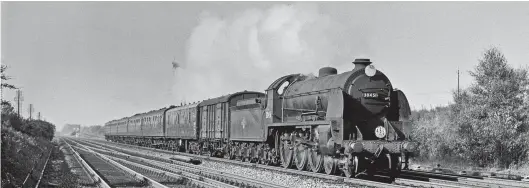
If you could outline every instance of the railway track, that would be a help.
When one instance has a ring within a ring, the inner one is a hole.
[[[411,171],[407,170],[403,171],[401,178],[396,179],[393,184],[386,182],[379,182],[361,179],[357,179],[345,178],[340,176],[321,174],[310,172],[271,166],[267,166],[258,164],[224,159],[178,152],[175,152],[139,146],[96,140],[86,140],[92,142],[103,142],[106,144],[110,143],[122,146],[151,151],[172,155],[176,154],[195,157],[207,160],[222,162],[240,165],[242,166],[253,167],[288,173],[297,174],[305,176],[330,180],[338,182],[345,182],[358,185],[364,185],[376,187],[404,187],[408,186],[421,187],[502,187],[525,188],[529,188],[529,183],[520,181],[491,178],[485,178],[477,176],[450,174],[442,174],[433,172]]]
[[[145,164],[146,165],[155,168],[161,169],[167,172],[180,174],[189,176],[202,181],[218,183],[219,182],[226,185],[225,187],[240,187],[284,188],[284,186],[276,185],[276,184],[255,179],[218,171],[200,166],[187,163],[154,156],[144,155],[120,150],[122,151],[111,150],[100,145],[97,145],[93,143],[82,143],[91,146],[85,146],[106,154],[118,158]]]
[[[78,181],[81,186],[91,187],[95,187],[108,188],[110,187],[101,176],[97,173],[92,168],[84,159],[80,157],[79,153],[73,149],[71,145],[67,142],[65,140],[61,139],[60,141],[65,143],[66,147],[64,148],[65,150],[65,155],[73,156],[73,160],[74,162],[70,168],[77,169],[73,172],[79,177],[79,181]]]
[[[219,187],[218,185],[205,182],[199,180],[191,179],[181,175],[169,173],[136,163],[129,162],[109,156],[102,155],[84,146],[74,142],[74,151],[78,152],[83,160],[85,160],[88,166],[99,175],[101,179],[109,185],[109,187],[153,187],[157,188],[176,187],[202,187],[206,188],[213,187]]]
[[[91,172],[90,174],[93,179],[97,184],[98,187],[148,187],[149,185],[148,179],[143,179],[141,174],[137,177],[138,174],[131,172],[127,169],[122,166],[116,165],[109,160],[98,155],[90,151],[78,146],[74,142],[73,146],[69,142],[65,140],[66,143],[71,147],[72,151],[77,154],[82,161],[83,166],[87,171]]]
[[[88,143],[83,143],[86,147],[96,151],[105,155],[108,155],[117,160],[124,163],[134,163],[141,164],[153,169],[158,169],[160,174],[163,172],[185,176],[192,179],[209,183],[214,185],[217,187],[241,187],[282,188],[285,187],[271,183],[259,180],[227,173],[217,171],[199,166],[193,165],[188,163],[150,156],[142,155],[134,155],[134,153],[126,153],[110,150],[107,148],[101,146]]]
[[[428,177],[429,182],[440,183],[472,187],[495,187],[495,188],[499,187],[520,188],[529,188],[529,183],[520,181],[502,179],[494,178],[488,178],[479,176],[475,176],[452,174],[443,174],[435,172],[413,171],[407,170],[402,173],[406,175],[419,175],[423,177]]]
[[[168,151],[156,149],[137,146],[123,144],[117,143],[108,144],[108,142],[102,143],[100,141],[86,140],[82,140],[93,145],[98,145],[101,147],[109,147],[115,150],[126,153],[131,154],[132,152],[124,149],[120,146],[132,147],[138,149],[139,149],[163,153],[165,154],[172,155],[176,154],[190,156],[219,162],[223,162],[241,165],[244,166],[261,168],[275,171],[279,171],[293,174],[330,180],[337,182],[343,182],[352,184],[357,185],[365,185],[375,187],[406,187],[410,186],[419,187],[465,187],[465,184],[459,184],[451,182],[445,183],[441,181],[428,181],[431,179],[423,177],[425,181],[419,181],[408,179],[401,178],[396,181],[392,184],[389,182],[384,182],[384,180],[381,182],[362,179],[358,179],[346,178],[340,176],[334,175],[330,175],[314,173],[305,171],[301,171],[292,169],[286,169],[278,167],[270,166],[266,166],[258,164],[245,162],[235,161],[218,158],[182,153],[176,153]],[[143,151],[142,157],[150,157],[159,158],[159,160],[169,160],[166,158],[146,154]],[[111,146],[113,144],[116,146]]]

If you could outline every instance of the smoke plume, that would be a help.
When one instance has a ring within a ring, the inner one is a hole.
[[[351,63],[353,59],[352,54],[354,43],[360,36],[355,36],[353,31],[344,24],[333,21],[330,16],[321,13],[316,4],[295,4],[293,5],[277,5],[265,10],[251,9],[235,13],[226,17],[219,17],[207,12],[201,13],[199,23],[193,30],[187,44],[186,59],[175,70],[175,82],[173,90],[175,99],[178,104],[183,100],[190,102],[212,98],[227,94],[244,90],[263,91],[276,79],[287,74],[300,73],[316,73],[320,67],[348,64],[353,68]]]

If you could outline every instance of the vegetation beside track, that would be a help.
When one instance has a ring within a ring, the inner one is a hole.
[[[420,143],[414,161],[419,164],[439,164],[446,168],[454,168],[458,167],[467,170],[479,167],[483,170],[494,170],[500,172],[511,172],[529,175],[529,130],[529,78],[528,67],[512,68],[505,57],[496,47],[485,51],[475,68],[470,74],[473,78],[472,84],[468,88],[464,88],[459,91],[453,91],[453,96],[455,103],[448,106],[427,110],[424,109],[412,112],[412,139]]]
[[[64,170],[64,165],[59,161],[64,161],[64,155],[57,149],[52,149],[58,144],[51,141],[54,139],[55,125],[46,121],[31,119],[26,119],[20,116],[16,113],[11,103],[2,98],[1,103],[2,108],[1,113],[1,187],[35,187],[36,184],[49,183],[55,185],[71,185],[71,172]],[[17,89],[17,87],[6,82],[11,78],[6,74],[7,67],[3,65],[1,69],[2,90]],[[44,175],[48,173],[42,173],[45,167],[47,171],[51,169],[61,177],[59,181],[48,181]]]

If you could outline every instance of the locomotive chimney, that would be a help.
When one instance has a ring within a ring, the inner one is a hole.
[[[353,70],[357,70],[363,68],[364,68],[372,63],[370,60],[371,59],[354,59],[356,60],[352,63],[356,65],[355,66]]]
[[[337,70],[336,68],[328,67],[324,67],[320,69],[319,72],[319,77],[322,77],[330,75],[335,75],[337,74]]]

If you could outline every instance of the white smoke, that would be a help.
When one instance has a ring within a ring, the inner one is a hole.
[[[264,91],[270,84],[278,78],[287,74],[298,73],[310,73],[317,72],[320,67],[336,65],[351,64],[353,59],[351,51],[366,47],[353,42],[364,36],[356,36],[346,25],[335,22],[330,17],[319,12],[317,5],[313,4],[300,3],[292,5],[276,5],[267,10],[251,9],[236,13],[228,17],[220,18],[205,11],[200,17],[199,23],[193,30],[187,44],[187,57],[175,73],[175,84],[173,90],[175,99],[178,104],[183,100],[190,102],[206,99],[244,90]]]

